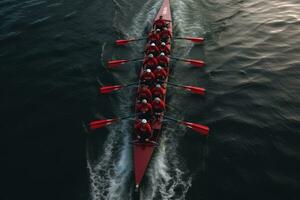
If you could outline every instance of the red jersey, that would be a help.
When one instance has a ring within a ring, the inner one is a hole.
[[[166,26],[166,21],[163,19],[159,19],[155,20],[155,21],[153,25],[154,28],[154,26],[158,28],[162,28],[162,27]]]
[[[169,60],[170,59],[166,56],[158,56],[157,60],[159,65],[164,66],[168,66]]]
[[[156,46],[150,46],[152,45],[148,46],[146,50],[146,54],[152,54],[157,55],[159,52],[159,48]]]
[[[141,81],[144,82],[151,82],[155,81],[155,76],[152,72],[148,73],[149,72],[144,72],[140,78]]]
[[[154,87],[151,91],[153,96],[156,97],[158,97],[162,99],[164,95],[164,91],[162,87]]]
[[[150,137],[152,133],[152,129],[150,125],[147,123],[143,126],[141,122],[139,122],[135,125],[135,129],[138,135],[143,135],[141,134],[145,133],[149,136],[147,137]]]
[[[143,65],[144,66],[149,66],[153,67],[158,65],[158,62],[156,58],[155,57],[151,58],[148,57],[144,60]]]
[[[172,34],[170,30],[169,29],[167,30],[162,30],[160,33],[160,38],[171,38],[172,36]]]
[[[151,32],[148,36],[148,41],[160,41],[160,35],[154,32]]]
[[[169,55],[170,54],[170,50],[168,46],[167,45],[163,46],[161,45],[157,48],[159,48],[159,51],[165,53],[165,55]]]
[[[157,111],[161,111],[165,110],[165,103],[162,101],[157,102],[157,101],[154,100],[152,103],[152,105],[154,112]]]
[[[163,80],[165,80],[167,76],[167,73],[163,68],[159,70],[157,69],[155,69],[153,73],[154,73],[156,79]]]
[[[140,103],[136,105],[136,108],[137,112],[145,113],[150,112],[152,113],[152,105],[149,103]]]
[[[146,87],[141,87],[143,88],[139,88],[138,93],[139,98],[141,98],[149,100],[152,98],[152,94],[150,90]]]

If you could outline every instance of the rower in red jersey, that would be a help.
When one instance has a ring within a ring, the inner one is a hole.
[[[148,142],[152,135],[152,129],[150,125],[147,121],[146,119],[142,119],[142,120],[137,122],[135,126],[135,130],[137,137],[138,138],[140,142],[146,142],[144,141]]]
[[[156,31],[152,30],[148,36],[147,40],[150,44],[151,43],[159,44],[160,40],[160,29],[154,30]]]
[[[160,82],[165,80],[167,76],[167,72],[160,66],[156,66],[158,67],[154,70],[153,74],[154,73],[156,81]]]
[[[169,63],[169,59],[163,52],[161,53],[160,54],[157,59],[159,65],[163,67],[168,67]]]
[[[143,63],[143,66],[148,68],[152,69],[158,65],[158,61],[157,60],[153,55],[154,54],[149,54],[147,58],[146,57]]]
[[[141,87],[139,87],[138,92],[138,98],[139,100],[146,99],[148,101],[150,101],[152,98],[152,94],[150,90],[147,85],[141,85]]]
[[[151,43],[147,48],[145,52],[146,52],[147,55],[152,54],[155,56],[157,56],[159,53],[159,48],[154,44],[156,43]]]
[[[152,103],[153,112],[157,114],[162,114],[160,113],[164,112],[165,108],[165,103],[158,97],[156,97]]]
[[[160,33],[160,39],[162,42],[169,43],[170,39],[171,37],[172,39],[172,34],[170,30],[166,27],[164,27]]]
[[[170,55],[170,49],[166,44],[165,42],[161,42],[161,43],[158,47],[160,52],[162,52],[166,55]]]
[[[153,24],[153,28],[158,29],[162,29],[162,28],[167,26],[167,22],[170,22],[170,20],[163,19],[163,16],[160,16],[159,19],[155,20],[155,22]]]
[[[152,109],[152,105],[145,99],[144,98],[141,102],[136,105],[136,110],[139,114],[139,118],[141,119],[145,119],[149,120],[151,117],[153,111]]]
[[[148,85],[150,87],[154,84],[155,80],[155,75],[152,73],[151,69],[146,69],[146,71],[144,71],[140,78],[140,81],[144,84]]]
[[[156,86],[152,89],[151,90],[152,96],[156,98],[156,97],[160,97],[158,98],[162,99],[164,95],[164,90],[161,86],[160,84],[156,84]]]

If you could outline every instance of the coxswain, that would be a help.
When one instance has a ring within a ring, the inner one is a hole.
[[[151,87],[155,81],[155,75],[152,73],[151,69],[146,69],[143,73],[140,78],[140,81],[144,84],[149,85],[147,86]]]
[[[164,27],[160,33],[160,39],[162,42],[169,43],[170,38],[172,38],[172,34],[170,30],[166,27]]]
[[[156,43],[151,43],[147,48],[145,52],[146,52],[147,55],[152,54],[155,56],[157,56],[159,53],[159,48],[154,44]]]
[[[166,44],[165,42],[161,42],[161,43],[158,47],[160,52],[162,52],[166,55],[170,55],[170,49]]]
[[[163,98],[164,94],[164,90],[161,86],[160,84],[156,84],[156,86],[152,89],[151,90],[151,91],[153,98],[156,97],[154,98],[159,97],[161,100]]]
[[[161,113],[165,110],[165,103],[158,97],[156,97],[152,103],[153,112],[156,114],[160,114]]]
[[[137,137],[138,138],[140,142],[146,142],[144,141],[148,142],[152,135],[152,129],[150,125],[147,121],[146,119],[142,119],[142,120],[137,122],[135,126],[135,130]]]
[[[163,16],[162,15],[158,17],[160,18],[156,20],[155,21],[153,25],[153,28],[158,29],[162,29],[162,28],[167,26],[167,23],[165,22],[170,22],[170,20],[163,19]]]
[[[163,52],[161,53],[160,54],[157,59],[158,63],[158,65],[162,66],[163,67],[168,67],[169,63],[169,59]]]
[[[152,30],[149,34],[147,40],[150,44],[153,43],[154,43],[158,44],[160,40],[160,29],[156,29],[158,30]]]
[[[153,55],[154,54],[149,54],[147,58],[144,60],[143,65],[145,67],[152,69],[158,65],[158,61],[157,60]]]
[[[146,99],[148,101],[150,101],[152,98],[152,94],[150,90],[147,85],[141,85],[143,86],[139,87],[138,92],[138,98],[139,100]]]
[[[161,67],[162,66],[156,66],[158,67],[154,70],[153,74],[154,73],[156,81],[160,82],[165,80],[167,76],[167,74],[166,70]]]

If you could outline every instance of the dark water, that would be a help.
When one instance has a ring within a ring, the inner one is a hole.
[[[141,43],[119,48],[112,47],[111,42],[118,38],[143,36],[162,1],[95,0],[89,1],[33,0],[29,1],[11,0],[0,0],[0,24],[1,150],[1,199],[9,200],[14,199],[131,199],[131,192],[133,188],[130,137],[133,122],[127,121],[92,134],[87,134],[82,124],[96,118],[126,115],[131,111],[134,90],[125,90],[111,96],[99,96],[98,84],[126,83],[136,81],[136,64],[126,65],[112,72],[105,69],[104,62],[112,58],[132,58],[140,56]],[[168,97],[169,115],[182,119],[210,125],[212,134],[206,139],[184,128],[169,124],[166,128],[161,143],[149,168],[141,194],[144,199],[204,199],[208,200],[263,199],[290,200],[299,199],[300,181],[300,149],[298,144],[300,131],[300,73],[298,69],[300,64],[300,0],[274,0],[270,1],[254,0],[243,1],[233,0],[212,1],[208,0],[171,0],[175,33],[179,36],[202,36],[206,38],[205,45],[196,46],[184,41],[175,41],[173,55],[203,59],[208,65],[203,69],[197,69],[179,62],[175,63],[171,81],[204,87],[208,90],[205,99],[170,87]]]

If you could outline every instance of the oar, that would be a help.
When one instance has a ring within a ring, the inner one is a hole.
[[[118,85],[106,86],[100,87],[99,91],[101,92],[99,93],[105,94],[115,91],[117,91],[123,88],[128,87],[133,85],[137,85],[138,83],[139,82],[136,82],[132,83],[124,85]]]
[[[164,116],[164,118],[168,119],[177,123],[185,126],[195,131],[196,132],[200,133],[201,135],[208,136],[209,132],[209,127],[199,124],[195,123],[187,122],[178,120],[170,117]]]
[[[205,90],[206,92],[205,88],[196,87],[196,86],[181,85],[168,82],[164,82],[167,84],[174,85],[172,86],[180,87],[184,89],[193,93],[201,95],[205,95]]]
[[[148,39],[146,38],[138,38],[136,39],[123,39],[117,40],[115,41],[116,45],[124,45],[129,43],[130,42],[138,41]]]
[[[89,125],[90,130],[94,130],[100,128],[102,128],[118,121],[124,120],[125,119],[130,118],[133,116],[131,115],[129,116],[128,116],[120,118],[110,119],[98,120],[90,122]]]
[[[124,60],[113,60],[108,62],[109,68],[115,68],[122,64],[124,64],[128,62],[135,61],[139,61],[145,59],[143,58],[135,58],[137,59],[132,59],[126,60],[122,59]]]
[[[174,60],[176,60],[183,61],[195,66],[199,67],[203,67],[205,65],[204,61],[200,60],[190,59],[186,59],[174,57],[168,57]]]
[[[172,38],[176,39],[188,40],[195,43],[203,43],[204,39],[205,38],[197,37],[174,37]]]

